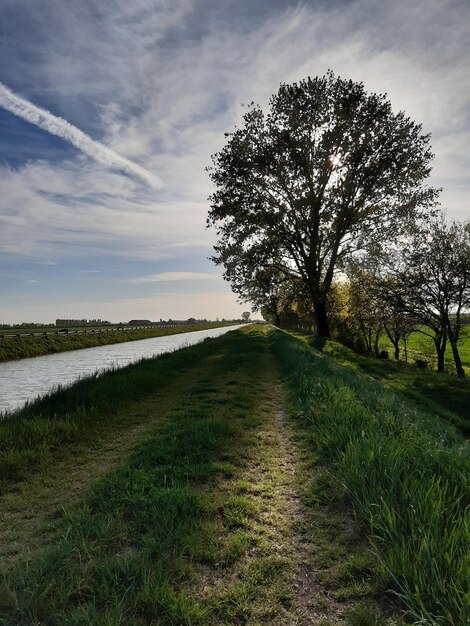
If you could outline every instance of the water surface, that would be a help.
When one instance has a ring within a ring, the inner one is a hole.
[[[0,363],[0,413],[18,408],[26,403],[55,389],[58,385],[65,386],[71,384],[80,378],[115,367],[123,367],[136,361],[198,343],[208,337],[217,337],[240,326],[225,327],[184,333],[76,350]]]

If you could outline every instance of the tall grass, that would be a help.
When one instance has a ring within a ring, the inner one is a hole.
[[[420,369],[403,361],[399,362],[358,355],[341,344],[331,341],[321,347],[323,353],[334,356],[335,360],[359,370],[382,382],[386,388],[404,395],[409,398],[428,413],[437,415],[443,420],[458,428],[465,436],[470,437],[470,379],[462,379],[443,373],[437,373],[428,369]],[[314,346],[317,340],[313,340]]]
[[[379,383],[354,372],[285,333],[277,332],[274,339],[274,349],[288,378],[295,402],[312,431],[312,445],[336,476],[346,487],[357,511],[368,524],[370,539],[382,569],[388,575],[392,590],[403,602],[415,624],[461,626],[470,622],[469,590],[470,576],[470,522],[468,514],[470,503],[470,465],[469,446],[455,430],[384,389]]]
[[[90,431],[105,420],[109,422],[117,415],[123,406],[143,398],[169,382],[179,372],[185,371],[210,353],[221,339],[208,339],[194,346],[150,359],[146,359],[123,368],[84,378],[69,387],[52,392],[16,411],[8,414],[0,422],[0,493],[10,482],[22,479],[26,472],[48,461],[55,449],[72,441],[76,442],[90,436]]]

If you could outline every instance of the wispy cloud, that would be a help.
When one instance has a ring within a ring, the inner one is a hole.
[[[62,118],[54,115],[50,112],[39,107],[14,93],[7,86],[0,82],[0,106],[17,116],[53,135],[60,137],[69,142],[82,152],[99,162],[109,167],[120,170],[131,176],[136,176],[153,187],[161,187],[162,183],[158,178],[139,165],[121,156],[108,147],[94,140],[88,135]]]
[[[166,186],[157,193],[137,176],[122,176],[115,166],[101,167],[81,153],[52,161],[41,145],[28,142],[25,131],[24,163],[11,167],[1,162],[0,233],[1,261],[18,262],[17,277],[28,260],[58,262],[63,280],[53,281],[32,269],[44,290],[44,309],[37,313],[49,319],[78,316],[117,319],[202,316],[227,316],[240,310],[232,293],[218,294],[224,284],[215,267],[212,275],[197,279],[193,274],[212,270],[206,261],[217,235],[205,226],[211,184],[204,168],[225,142],[224,133],[239,124],[243,110],[239,103],[254,101],[264,107],[281,82],[291,82],[332,69],[345,78],[363,81],[368,92],[387,93],[395,110],[402,110],[431,134],[436,157],[431,183],[445,188],[440,200],[451,218],[469,218],[470,102],[468,27],[468,0],[401,0],[379,3],[374,0],[328,3],[318,0],[274,0],[256,3],[246,0],[235,2],[176,0],[118,0],[109,3],[75,2],[72,10],[61,0],[22,0],[25,10],[17,11],[15,0],[3,0],[11,9],[5,28],[22,36],[0,39],[3,82],[20,94],[69,120],[116,153],[157,173]],[[2,297],[2,314],[20,319],[42,295],[38,285],[25,286],[24,301],[12,279],[11,305]],[[124,283],[130,293],[149,300],[122,302]],[[76,273],[82,267],[102,268],[102,274]],[[64,284],[74,281],[73,297],[64,295]],[[100,301],[113,296],[116,302],[102,309]],[[117,280],[109,280],[112,266]],[[171,272],[190,267],[193,272]]]
[[[213,273],[195,272],[164,272],[142,277],[132,278],[129,282],[140,284],[156,282],[190,281],[207,280],[221,280],[221,276]]]

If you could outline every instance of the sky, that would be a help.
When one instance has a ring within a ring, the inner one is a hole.
[[[341,77],[363,82],[368,91],[387,94],[395,111],[402,110],[431,134],[435,156],[430,183],[443,188],[440,201],[449,219],[470,219],[470,3],[466,0],[311,0],[303,2],[281,0],[0,0],[0,324],[25,321],[48,322],[60,318],[101,318],[116,322],[133,319],[235,318],[250,307],[239,303],[221,277],[222,271],[209,260],[217,233],[205,227],[211,184],[205,170],[231,130],[241,121],[244,103],[256,102],[264,108],[279,85],[323,74],[330,68]]]

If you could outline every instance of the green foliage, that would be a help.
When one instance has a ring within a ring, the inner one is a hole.
[[[354,252],[377,242],[377,231],[381,231],[381,240],[394,239],[433,205],[438,191],[423,185],[430,172],[430,163],[433,156],[429,146],[430,136],[422,134],[421,128],[402,113],[395,114],[386,96],[366,93],[363,84],[340,78],[329,71],[325,76],[305,79],[293,84],[282,84],[270,101],[269,110],[265,114],[257,105],[251,105],[245,113],[241,127],[226,135],[228,139],[223,149],[213,156],[209,173],[215,188],[207,223],[216,227],[219,235],[213,260],[223,266],[234,291],[249,299],[253,281],[259,272],[273,270],[302,283],[314,307],[319,335],[328,335],[325,306],[335,270]]]
[[[468,597],[470,576],[468,556],[469,534],[468,520],[470,463],[468,447],[452,428],[446,426],[438,419],[420,411],[398,396],[385,391],[380,384],[339,365],[326,356],[314,351],[301,341],[279,331],[275,338],[275,349],[306,422],[312,430],[312,445],[347,489],[357,511],[369,525],[371,543],[393,589],[408,609],[410,616],[424,624],[436,626],[464,624],[470,619]],[[358,624],[371,622],[355,620]]]

